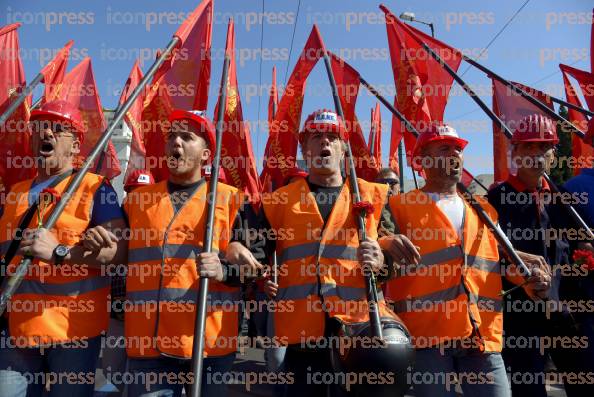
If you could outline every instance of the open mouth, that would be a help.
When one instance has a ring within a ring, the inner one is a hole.
[[[322,149],[320,153],[320,157],[322,158],[326,158],[331,156],[331,151],[328,149]]]
[[[38,151],[40,155],[45,156],[49,156],[53,154],[54,150],[54,144],[50,141],[43,141],[40,146]]]

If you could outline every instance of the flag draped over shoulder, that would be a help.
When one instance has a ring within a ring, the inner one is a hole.
[[[298,139],[304,92],[307,78],[319,59],[323,57],[325,49],[318,29],[315,24],[298,59],[285,88],[276,113],[270,127],[264,158],[264,167],[260,178],[265,188],[274,190],[283,185],[291,170],[296,167],[296,159],[298,144]]]
[[[106,128],[106,124],[92,68],[91,59],[87,57],[68,73],[59,87],[52,92],[52,96],[46,100],[50,101],[56,99],[64,100],[76,106],[80,110],[86,130],[80,154],[75,161],[75,167],[80,167],[85,159],[93,149]],[[122,173],[116,151],[110,140],[104,152],[94,163],[91,168],[95,172],[111,179]],[[97,165],[101,161],[101,167],[97,170]]]
[[[0,128],[0,194],[7,192],[14,183],[32,177],[35,172],[30,149],[30,133],[28,128],[29,112],[31,104],[30,95],[15,111]],[[20,58],[18,34],[17,29],[21,25],[17,23],[0,28],[0,114],[4,113],[13,101],[17,99],[26,87],[26,81],[24,69]]]
[[[222,134],[221,164],[225,172],[227,182],[245,193],[254,207],[258,208],[260,201],[260,183],[252,146],[249,125],[244,122],[237,77],[237,69],[235,51],[235,37],[233,20],[230,19],[227,34],[226,48],[225,55],[230,58],[228,78],[223,87],[227,92],[224,116],[224,126]],[[218,114],[221,99],[219,96],[214,114]]]
[[[67,69],[70,50],[74,42],[73,40],[70,40],[63,48],[58,51],[56,55],[40,72],[43,76],[44,92],[41,103],[42,104],[46,103],[47,99],[53,97],[53,92],[60,89]]]
[[[531,114],[541,114],[546,117],[548,117],[543,111],[505,84],[494,78],[492,79],[493,93],[493,111],[506,125],[512,132],[521,119]],[[512,166],[509,138],[507,138],[497,123],[493,123],[493,146],[494,168],[494,178],[495,182],[505,181],[510,173],[516,173]],[[553,109],[553,104],[547,94],[535,89],[518,83],[512,82],[519,88],[526,92]]]

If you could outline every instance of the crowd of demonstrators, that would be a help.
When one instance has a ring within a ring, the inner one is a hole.
[[[201,111],[176,109],[170,114],[165,149],[168,179],[155,183],[150,173],[141,169],[129,174],[122,207],[112,187],[99,176],[88,172],[52,231],[40,227],[77,171],[72,166],[86,132],[79,111],[67,103],[54,100],[31,113],[32,147],[37,160],[37,177],[14,185],[0,218],[3,257],[13,255],[6,270],[9,275],[24,256],[33,257],[33,264],[9,305],[0,348],[0,397],[92,396],[102,337],[117,336],[125,342],[125,358],[118,358],[111,346],[104,349],[103,366],[131,375],[125,387],[127,397],[182,396],[194,381],[191,364],[199,278],[210,278],[202,384],[202,396],[227,396],[233,365],[240,342],[241,287],[255,283],[257,310],[250,313],[254,337],[266,337],[267,372],[286,376],[272,388],[274,396],[355,396],[363,393],[338,372],[357,367],[355,385],[370,384],[368,372],[379,369],[384,345],[365,347],[373,353],[354,365],[335,342],[345,335],[364,336],[374,307],[385,327],[399,328],[416,354],[414,362],[406,349],[390,351],[389,366],[406,369],[386,380],[406,380],[416,396],[456,396],[456,384],[469,396],[545,396],[546,364],[550,356],[559,374],[576,374],[562,378],[568,397],[594,395],[593,314],[567,302],[587,302],[594,295],[591,277],[572,260],[575,249],[592,250],[590,242],[561,233],[575,227],[563,203],[555,202],[543,176],[553,160],[557,137],[551,120],[530,114],[513,133],[511,158],[518,159],[517,173],[475,200],[504,232],[531,274],[526,274],[499,244],[488,226],[457,188],[463,173],[465,142],[451,126],[433,122],[418,136],[412,160],[424,174],[424,187],[401,194],[399,174],[383,168],[373,182],[356,179],[360,201],[354,199],[352,179],[345,178],[344,166],[349,134],[341,117],[328,109],[309,114],[298,137],[307,170],[291,169],[283,186],[268,194],[259,211],[246,203],[241,191],[219,181],[215,200],[208,196],[209,181],[202,172],[215,147],[214,125]],[[590,191],[591,170],[566,183],[565,190],[578,194]],[[203,252],[207,208],[214,206],[212,252]],[[372,277],[381,287],[375,307],[369,303],[367,280]],[[591,222],[592,203],[577,208]],[[365,238],[361,239],[359,217],[364,218]],[[105,272],[113,264],[124,271]],[[55,378],[60,374],[75,374],[73,378]],[[394,387],[394,395],[402,395],[402,387]]]

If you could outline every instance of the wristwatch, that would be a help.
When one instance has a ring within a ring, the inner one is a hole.
[[[62,244],[56,246],[53,253],[55,258],[55,265],[59,265],[63,263],[65,258],[70,252],[70,248],[64,245],[60,245]]]

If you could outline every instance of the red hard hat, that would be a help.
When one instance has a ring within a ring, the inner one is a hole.
[[[314,112],[308,116],[305,122],[299,138],[300,143],[303,144],[304,140],[308,133],[312,133],[333,132],[338,134],[342,140],[347,141],[348,139],[348,132],[341,117],[334,112],[326,109],[322,109]]]
[[[135,169],[127,177],[124,185],[124,189],[127,193],[130,188],[147,185],[154,184],[154,179],[151,173],[145,170]]]
[[[430,123],[425,131],[418,136],[416,142],[413,152],[413,157],[419,156],[422,149],[432,142],[439,141],[449,141],[460,145],[464,149],[469,142],[459,137],[455,129],[448,125],[440,123]]]
[[[213,124],[206,116],[205,111],[191,110],[189,111],[180,109],[176,109],[172,111],[169,117],[170,122],[181,120],[187,120],[193,122],[197,126],[199,130],[203,135],[211,149],[214,150],[216,144],[215,129]]]
[[[522,142],[551,142],[556,145],[559,141],[556,133],[556,129],[555,125],[551,119],[540,114],[532,114],[525,117],[519,121],[515,129],[514,129],[511,142],[514,144]]]
[[[38,109],[33,110],[30,115],[30,121],[39,120],[57,121],[64,122],[70,125],[80,137],[78,138],[82,141],[84,132],[86,131],[80,109],[69,102],[62,100],[55,100],[53,101],[47,102]]]

